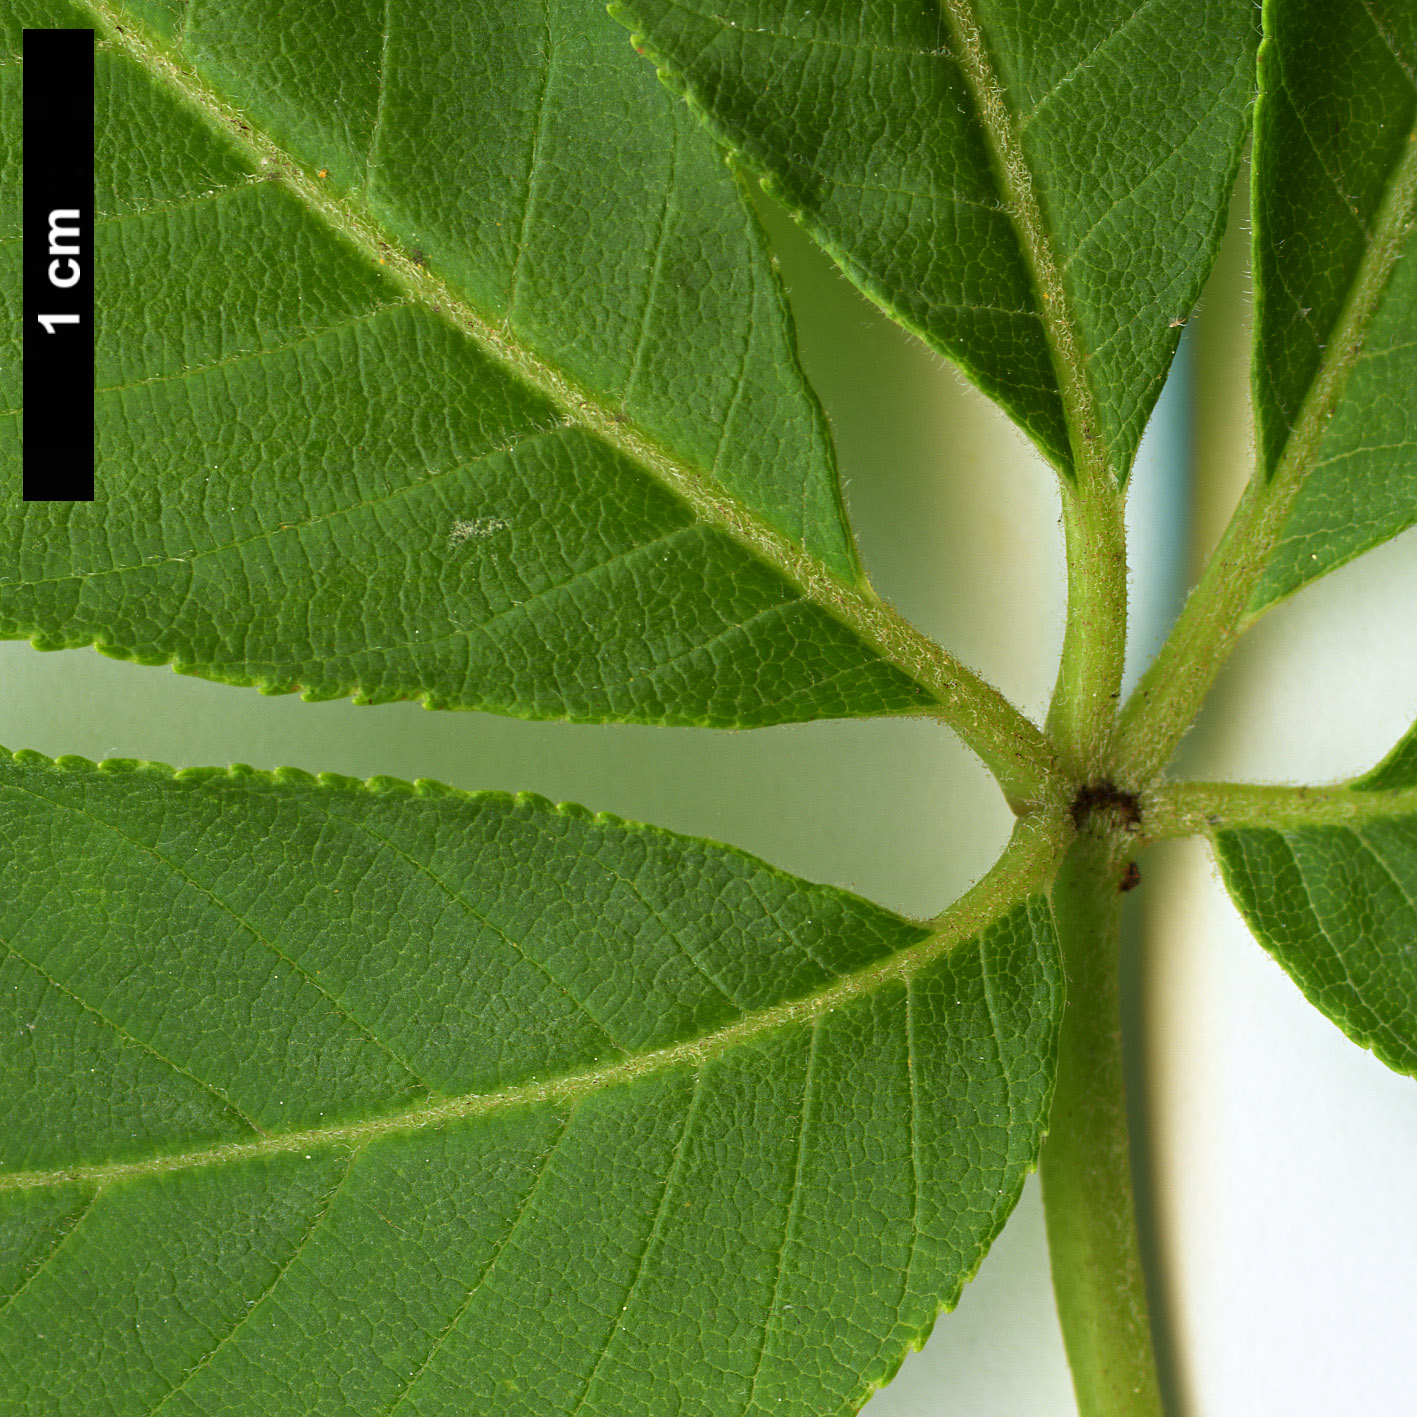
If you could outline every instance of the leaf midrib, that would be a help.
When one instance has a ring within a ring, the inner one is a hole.
[[[1342,399],[1349,379],[1362,357],[1367,330],[1390,283],[1393,269],[1413,235],[1417,217],[1417,129],[1415,125],[1408,134],[1400,157],[1389,172],[1381,202],[1340,311],[1330,331],[1288,438],[1268,480],[1278,497],[1313,470],[1330,420]],[[1285,82],[1281,71],[1276,88]]]
[[[1025,259],[1058,384],[1072,456],[1073,474],[1081,482],[1100,482],[1114,490],[1111,455],[1098,415],[1062,270],[1045,223],[1020,138],[1021,124],[1016,123],[989,55],[983,29],[971,0],[936,0],[950,30],[960,68],[970,92],[974,113],[985,135],[995,181]]]
[[[130,58],[180,99],[205,125],[239,147],[258,170],[279,174],[288,191],[325,225],[350,243],[407,297],[475,343],[491,359],[546,397],[568,420],[621,453],[688,506],[695,519],[730,538],[783,577],[803,599],[839,623],[887,663],[910,679],[935,702],[904,712],[937,715],[955,729],[1016,799],[1029,801],[1040,797],[1055,768],[1054,749],[1042,731],[983,679],[908,622],[878,596],[863,575],[855,585],[839,577],[816,556],[797,545],[701,470],[678,459],[597,397],[510,337],[447,283],[403,254],[396,234],[384,231],[373,218],[334,196],[269,136],[244,120],[192,67],[124,23],[102,0],[78,0],[94,18],[103,42]]]
[[[1253,498],[1253,527],[1241,527],[1241,534],[1253,540],[1249,585],[1235,625],[1241,634],[1272,607],[1289,598],[1293,590],[1255,606],[1252,601],[1281,542],[1305,481],[1317,469],[1332,418],[1341,406],[1350,380],[1364,356],[1368,330],[1387,293],[1395,266],[1413,239],[1417,221],[1417,129],[1414,125],[1389,176],[1370,239],[1360,259],[1280,457],[1267,477],[1259,453],[1247,496]]]
[[[341,1124],[155,1155],[136,1161],[87,1164],[0,1174],[0,1192],[39,1189],[75,1182],[103,1185],[112,1181],[340,1145],[360,1145],[385,1136],[407,1134],[536,1103],[571,1101],[688,1063],[701,1066],[727,1051],[781,1028],[815,1020],[892,982],[906,982],[954,949],[979,938],[987,927],[1046,887],[1066,842],[1059,823],[1022,820],[992,870],[934,922],[936,929],[929,937],[837,978],[807,995],[743,1014],[732,1023],[665,1047],[638,1052],[609,1065],[580,1069],[550,1078],[535,1078],[489,1092],[465,1094]]]

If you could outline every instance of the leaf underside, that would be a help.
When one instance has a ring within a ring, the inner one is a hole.
[[[1417,522],[1417,265],[1412,256],[1414,224],[1411,170],[1417,155],[1417,12],[1407,0],[1293,0],[1268,6],[1254,144],[1254,256],[1256,292],[1255,403],[1262,466],[1271,473],[1279,465],[1359,280],[1379,229],[1406,171],[1408,198],[1395,214],[1397,259],[1361,339],[1361,350],[1335,406],[1321,411],[1329,422],[1278,547],[1250,606],[1256,612]]]
[[[4,1114],[28,1119],[0,1135],[0,1382],[15,1413],[583,1413],[849,1413],[959,1293],[1012,1206],[1042,1138],[1062,988],[1047,899],[1026,893],[948,941],[841,891],[796,880],[734,850],[526,798],[245,770],[193,772],[6,754],[0,762],[0,969],[8,1044],[0,1084]]]
[[[1215,836],[1216,853],[1226,885],[1254,934],[1295,980],[1308,998],[1352,1039],[1394,1069],[1417,1076],[1417,813],[1390,817],[1376,816],[1347,825],[1257,825],[1219,831]]]
[[[1253,375],[1261,468],[1274,475],[1317,416],[1324,421],[1284,534],[1249,608],[1256,612],[1417,521],[1417,270],[1410,252],[1417,190],[1417,11],[1390,0],[1271,0],[1266,6],[1254,159],[1256,322]],[[1252,930],[1315,1005],[1355,1040],[1399,1072],[1417,1073],[1417,827],[1410,794],[1383,799],[1417,785],[1417,733],[1414,727],[1379,766],[1352,783],[1347,821],[1245,821],[1213,834],[1224,881]],[[1330,375],[1347,361],[1349,370],[1335,388]]]
[[[656,83],[609,16],[576,2],[347,4],[336,27],[316,9],[240,0],[126,11],[28,0],[3,21],[5,51],[18,54],[20,25],[98,25],[98,499],[92,504],[9,504],[0,523],[0,633],[55,648],[94,643],[114,655],[306,697],[405,698],[533,716],[735,726],[920,709],[931,700],[760,552],[774,538],[820,571],[859,584],[824,418],[798,370],[786,308],[764,239],[710,138]],[[6,388],[0,456],[18,481],[19,390]],[[19,243],[7,241],[4,299],[18,302]],[[17,107],[21,67],[0,66],[0,101]],[[17,192],[18,152],[6,150],[0,190]],[[0,240],[18,229],[12,205]]]
[[[788,8],[768,0],[726,0],[696,6],[675,0],[620,0],[612,7],[675,86],[683,89],[719,134],[876,301],[958,363],[1021,424],[1052,462],[1067,471],[1073,455],[1042,307],[1046,299],[1067,305],[1097,422],[1084,435],[1099,441],[1119,474],[1129,467],[1187,317],[1213,260],[1252,97],[1255,18],[1251,1],[1107,0],[1080,6],[1075,0],[855,0]],[[1009,182],[1031,186],[1061,288],[1046,293]],[[961,24],[979,29],[1002,106],[994,114],[961,63]],[[1007,173],[1010,140],[1026,172]]]
[[[1417,723],[1414,724],[1389,754],[1372,770],[1353,782],[1353,789],[1363,791],[1381,791],[1417,787]]]

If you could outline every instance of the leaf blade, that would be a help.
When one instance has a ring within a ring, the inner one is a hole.
[[[335,56],[316,15],[296,16],[258,4],[212,5],[194,13],[183,32],[182,51],[198,71],[308,166],[339,142],[350,106],[329,101],[358,84],[371,131],[340,167],[327,166],[326,186],[343,197],[357,195],[375,222],[410,246],[492,323],[694,465],[709,465],[725,488],[848,579],[859,573],[844,518],[825,422],[797,367],[788,314],[761,233],[713,154],[664,95],[637,78],[608,23],[588,23],[581,5],[487,7],[474,19],[460,6],[364,6]],[[738,380],[712,360],[694,362],[675,348],[670,332],[690,348],[712,341],[736,355],[745,342]],[[754,419],[721,427],[723,409],[757,406]],[[497,122],[471,121],[463,106],[469,91]],[[272,14],[282,17],[280,54],[270,44]],[[377,60],[377,84],[371,93],[366,69]],[[461,185],[470,197],[448,203]]]
[[[260,1053],[274,1036],[305,1067],[263,1094],[229,1057],[218,1080],[265,1133],[186,1117],[133,1142],[131,1106],[119,1105],[86,1143],[73,1116],[36,1173],[9,1137],[0,1212],[32,1257],[25,1287],[0,1316],[0,1352],[29,1411],[98,1388],[179,1413],[314,1411],[461,1410],[474,1398],[507,1411],[626,1413],[671,1390],[695,1410],[845,1411],[885,1378],[968,1277],[1012,1205],[1042,1135],[1061,987],[1044,887],[1049,853],[1032,846],[939,936],[839,892],[793,880],[738,852],[525,799],[240,772],[188,774],[19,756],[0,764],[0,815],[19,850],[15,883],[35,842],[88,867],[87,911],[45,912],[33,892],[8,890],[1,935],[58,973],[86,954],[90,976],[68,982],[120,1016],[124,996],[146,998],[146,1028],[209,1035],[213,1019],[184,1005],[163,1014],[125,938],[141,923],[177,979],[192,935],[234,964],[223,997],[254,1013],[240,1044]],[[115,853],[99,854],[75,802],[172,854],[194,878],[205,871],[230,906],[324,980],[350,1020],[386,1000],[376,1029],[439,1087],[490,1086],[492,1091],[414,1096],[388,1071],[373,1102],[279,1016],[322,1012],[316,993],[250,985],[231,937],[210,938],[210,898],[192,887],[158,918]],[[560,985],[521,965],[433,882],[436,875],[498,922],[615,1032],[611,1048],[552,1007]],[[70,1055],[68,1066],[113,1102],[134,1080]],[[7,1089],[29,1087],[43,1032],[3,1072]],[[389,988],[391,959],[418,979],[423,999]],[[141,1350],[149,1358],[130,1386],[116,1380]],[[508,1033],[506,1002],[520,998],[523,1028]]]
[[[1024,427],[1050,461],[1067,473],[1094,440],[1117,475],[1124,478],[1184,321],[1214,254],[1244,131],[1254,36],[1246,6],[1217,6],[1200,18],[1189,5],[1050,6],[1048,15],[994,3],[819,8],[791,17],[747,1],[705,14],[675,0],[626,0],[614,10],[729,144],[874,299],[959,364]],[[1153,208],[1136,196],[1150,184],[1165,191]],[[1097,102],[1073,100],[1089,83],[1099,86]],[[1047,22],[1050,44],[1027,38]],[[1127,224],[1116,215],[1128,202],[1137,207]],[[1156,82],[1133,83],[1135,68]]]
[[[1267,5],[1264,87],[1257,109],[1254,177],[1256,308],[1253,378],[1262,470],[1275,477],[1284,458],[1302,457],[1304,480],[1264,577],[1250,602],[1253,615],[1402,530],[1417,518],[1417,465],[1411,454],[1417,370],[1408,336],[1417,312],[1417,282],[1402,255],[1410,252],[1417,191],[1413,136],[1417,131],[1417,33],[1404,9],[1374,0],[1339,7],[1290,2]],[[1344,367],[1335,386],[1324,370],[1341,362]]]
[[[1417,1073],[1417,975],[1410,944],[1417,921],[1411,902],[1417,887],[1417,821],[1409,817],[1374,820],[1362,827],[1249,828],[1219,832],[1215,838],[1217,856],[1226,884],[1256,936],[1300,986],[1309,1000],[1355,1041],[1398,1072]]]
[[[100,327],[102,524],[90,514],[30,508],[8,517],[0,630],[53,648],[93,643],[121,656],[310,697],[411,698],[541,716],[742,726],[824,715],[916,711],[934,698],[844,624],[843,605],[874,613],[845,532],[823,416],[796,370],[786,312],[760,236],[704,137],[681,122],[605,21],[589,49],[623,68],[635,105],[626,142],[684,152],[686,212],[663,248],[682,266],[709,250],[712,271],[686,307],[681,281],[658,281],[637,313],[643,347],[627,410],[611,407],[595,349],[578,364],[543,295],[526,300],[567,374],[547,364],[509,315],[510,335],[396,243],[429,242],[417,259],[457,267],[435,232],[380,233],[356,208],[362,192],[312,172],[319,156],[281,151],[163,48],[97,10],[108,31],[100,145],[106,217],[98,253],[114,303]],[[252,23],[251,6],[211,6],[175,42],[235,61],[210,30]],[[656,503],[658,524],[606,540],[606,494],[633,510]],[[219,253],[237,248],[266,257],[252,290],[237,293]],[[729,376],[693,377],[699,345],[731,356]],[[499,618],[540,593],[560,597],[513,618],[513,636]],[[362,653],[349,657],[361,600],[370,612]],[[242,101],[281,111],[248,74]],[[340,141],[286,122],[292,142]],[[692,524],[703,530],[660,549],[655,539]],[[666,183],[637,197],[667,211]],[[482,47],[477,61],[496,67],[506,49]],[[545,433],[544,446],[519,455],[515,443]],[[183,261],[193,266],[189,288],[170,278]],[[386,110],[382,141],[393,142],[400,126]],[[75,11],[39,7],[36,16],[72,20]],[[686,355],[664,336],[669,326],[684,331]],[[739,683],[714,699],[712,678]],[[606,257],[599,289],[620,269]],[[563,468],[543,465],[555,441]]]
[[[1417,1075],[1417,838],[1417,731],[1415,727],[1367,774],[1332,789],[1237,788],[1201,789],[1205,821],[1225,884],[1256,938],[1294,979],[1309,1000],[1353,1039],[1395,1070]]]
[[[1414,724],[1387,756],[1368,773],[1355,780],[1352,785],[1354,790],[1369,791],[1381,791],[1417,787],[1417,724]]]

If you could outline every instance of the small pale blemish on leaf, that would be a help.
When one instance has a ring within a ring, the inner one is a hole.
[[[469,519],[454,519],[449,534],[449,546],[455,546],[470,540],[481,539],[503,530],[510,529],[511,521],[500,517],[488,516]]]

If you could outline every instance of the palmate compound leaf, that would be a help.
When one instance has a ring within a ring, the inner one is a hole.
[[[764,0],[617,0],[613,7],[674,86],[681,87],[748,169],[758,173],[861,287],[897,318],[952,358],[1017,420],[1055,465],[1067,470],[1078,450],[1070,447],[1063,406],[1069,401],[1090,445],[1124,476],[1215,252],[1252,99],[1256,14],[1251,0],[838,0],[799,5]]]
[[[1310,1000],[1353,1039],[1396,1070],[1417,1075],[1417,728],[1416,724],[1381,764],[1348,785],[1332,821],[1305,820],[1305,788],[1287,793],[1298,809],[1287,823],[1282,802],[1271,809],[1272,821],[1242,822],[1214,833],[1215,850],[1225,882],[1255,935],[1293,977]]]
[[[966,897],[937,935],[853,896],[787,876],[735,850],[526,798],[405,784],[48,759],[26,753],[0,758],[0,1004],[9,1016],[0,1068],[0,1387],[13,1414],[466,1414],[801,1414],[849,1413],[957,1296],[1008,1213],[1037,1154],[1049,1100],[1062,984],[1045,890],[1052,853],[1014,846],[995,870],[993,895]]]
[[[51,648],[96,643],[112,654],[272,690],[486,708],[526,715],[734,726],[928,708],[931,697],[832,613],[838,593],[861,590],[824,420],[797,367],[786,309],[764,240],[710,137],[656,82],[601,7],[578,0],[400,0],[307,7],[262,0],[207,0],[186,7],[22,0],[0,18],[4,128],[4,300],[18,303],[18,110],[20,26],[97,26],[98,499],[92,504],[21,504],[13,491],[0,515],[0,633]],[[0,362],[7,482],[18,484],[18,348]]]
[[[1310,466],[1276,552],[1251,603],[1256,612],[1417,522],[1417,258],[1417,9],[1407,0],[1268,0],[1254,143],[1255,401],[1262,466],[1272,475],[1291,452],[1294,432],[1315,418],[1328,420],[1313,448],[1295,449]]]

